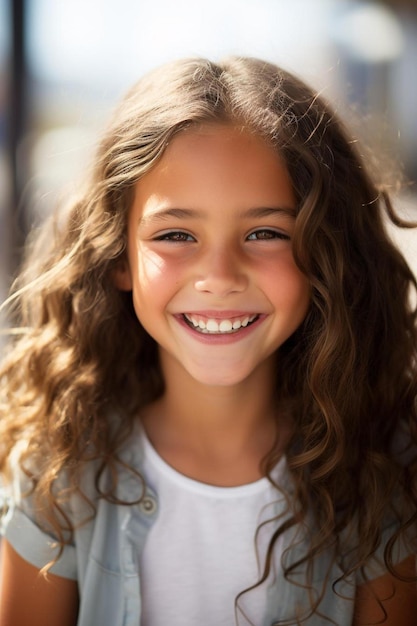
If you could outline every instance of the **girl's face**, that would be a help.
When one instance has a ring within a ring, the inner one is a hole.
[[[291,240],[295,218],[295,198],[286,168],[278,155],[259,137],[232,126],[213,124],[183,131],[172,140],[158,164],[138,182],[128,220],[127,264],[119,270],[116,280],[119,288],[133,290],[134,309],[142,325],[160,346],[161,365],[166,379],[179,368],[200,383],[219,386],[236,385],[254,376],[264,375],[274,367],[274,353],[302,322],[309,306],[310,284],[294,263]]]

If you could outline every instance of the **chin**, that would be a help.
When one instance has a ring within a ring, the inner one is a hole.
[[[211,373],[204,372],[204,373],[189,372],[194,380],[202,385],[213,387],[225,388],[239,385],[247,381],[251,374],[252,373],[244,372],[238,373],[235,371],[220,372],[218,369]]]

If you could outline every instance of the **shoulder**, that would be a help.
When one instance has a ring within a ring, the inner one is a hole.
[[[118,461],[111,467],[100,459],[87,462],[80,467],[75,486],[68,472],[63,471],[56,480],[54,491],[59,510],[58,522],[63,530],[64,544],[59,552],[60,539],[54,529],[44,518],[31,491],[32,483],[17,463],[13,469],[13,482],[3,488],[1,492],[4,509],[1,531],[12,547],[30,563],[40,569],[60,556],[49,571],[67,578],[76,578],[91,549],[93,539],[112,529],[112,534],[124,526],[129,518],[136,519],[131,513],[132,505],[139,504],[137,514],[146,520],[146,528],[153,522],[157,508],[156,496],[147,486],[142,475],[142,452],[134,436],[126,443],[118,456]]]
[[[411,616],[417,616],[416,555],[410,555],[395,566],[396,576],[389,572],[358,586],[356,591],[355,608],[353,626],[360,626],[366,624],[382,623],[388,626],[409,626]]]

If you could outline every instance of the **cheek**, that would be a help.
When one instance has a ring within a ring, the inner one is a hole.
[[[178,282],[178,269],[175,264],[148,248],[139,246],[135,253],[133,261],[134,265],[133,272],[133,297],[136,313],[141,320],[148,315],[151,317],[164,309],[172,297],[176,290]]]
[[[263,275],[265,280],[271,285],[270,292],[270,297],[276,302],[277,306],[281,306],[288,313],[293,313],[295,317],[301,321],[305,316],[309,307],[311,290],[309,281],[299,270],[292,259],[288,259],[281,263],[275,264],[269,268]]]
[[[139,249],[137,255],[137,262],[136,266],[137,274],[137,278],[140,285],[152,285],[162,281],[167,270],[166,264],[160,256],[147,249]]]
[[[172,266],[161,256],[148,248],[144,248],[139,247],[132,260],[134,265],[132,272],[134,281],[133,290],[135,296],[135,290],[137,296],[143,298],[145,304],[150,304],[154,300],[158,300],[163,293],[173,287],[175,283],[175,277]]]
[[[307,278],[293,265],[292,271],[289,271],[284,281],[284,284],[287,290],[289,297],[289,305],[293,304],[295,309],[297,308],[303,319],[307,311],[310,303],[311,291],[310,284]]]

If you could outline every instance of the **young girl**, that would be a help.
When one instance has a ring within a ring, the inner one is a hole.
[[[5,626],[185,626],[367,624],[412,625],[417,615],[415,558],[417,507],[416,453],[417,343],[416,312],[412,304],[417,284],[408,266],[385,232],[386,217],[401,227],[384,187],[371,181],[356,147],[323,100],[300,81],[270,63],[234,57],[221,65],[204,60],[176,61],[141,80],[126,97],[102,141],[89,182],[67,210],[33,242],[22,273],[8,302],[18,319],[14,345],[1,370],[1,460],[6,496],[3,524],[0,625]]]

